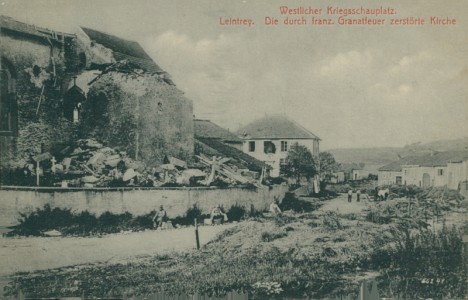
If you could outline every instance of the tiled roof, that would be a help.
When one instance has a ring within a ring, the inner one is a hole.
[[[378,169],[380,171],[393,171],[395,172],[402,171],[402,165],[400,161],[396,161],[386,165]]]
[[[137,42],[127,40],[102,32],[84,27],[81,28],[91,40],[113,51],[114,58],[119,61],[125,59],[137,65],[144,70],[148,72],[155,73],[165,73],[151,58]]]
[[[195,136],[203,138],[213,138],[231,142],[243,142],[239,137],[227,130],[208,120],[194,119],[194,132]]]
[[[412,158],[407,161],[402,165],[416,165],[428,167],[441,166],[445,166],[451,162],[456,163],[468,160],[468,151],[447,151],[445,152],[437,152],[432,155],[431,154]]]
[[[341,163],[340,166],[339,170],[345,172],[352,172],[354,170],[361,170],[363,169],[359,164],[355,163]]]
[[[405,157],[398,161],[389,164],[379,168],[379,171],[401,171],[403,166],[409,166],[409,165],[425,167],[429,167],[446,166],[449,162],[456,163],[468,160],[468,151],[446,151],[444,152],[437,152],[433,154],[422,155],[418,156]]]
[[[266,116],[247,125],[237,131],[238,135],[250,139],[281,139],[279,138],[288,139],[319,139],[316,135],[294,122],[283,116]]]

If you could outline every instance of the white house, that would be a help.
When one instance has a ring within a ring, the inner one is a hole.
[[[390,164],[379,169],[379,185],[395,184],[414,185],[422,187],[431,187],[446,186],[452,189],[458,189],[460,183],[468,181],[468,151],[448,151],[444,152],[440,152],[428,155],[404,158],[398,162]]]
[[[403,179],[402,167],[401,162],[393,162],[391,163],[380,168],[379,167],[378,174],[378,185],[380,186],[389,185],[393,185],[395,184],[400,185],[403,183]]]
[[[278,177],[280,174],[280,165],[284,163],[290,146],[295,143],[305,146],[310,150],[313,155],[318,155],[320,138],[308,130],[294,122],[283,116],[267,116],[249,124],[238,131],[238,135],[243,139],[243,151],[259,160],[263,161],[272,167],[270,174],[271,177]]]

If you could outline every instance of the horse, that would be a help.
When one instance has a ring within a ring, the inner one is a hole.
[[[380,201],[387,200],[387,198],[389,194],[390,193],[389,188],[385,188],[387,189],[382,189],[378,190],[377,195],[377,199],[382,200]]]

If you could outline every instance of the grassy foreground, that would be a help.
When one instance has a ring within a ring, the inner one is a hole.
[[[176,294],[207,294],[220,295],[233,290],[247,292],[255,298],[290,297],[309,297],[320,298],[352,294],[357,295],[359,282],[363,279],[375,278],[379,283],[380,296],[391,297],[404,295],[411,299],[422,298],[462,297],[466,291],[464,284],[466,270],[463,265],[461,236],[463,232],[460,227],[442,226],[442,230],[432,230],[427,228],[426,218],[430,218],[426,212],[431,210],[428,205],[401,205],[402,200],[389,200],[385,205],[373,204],[370,210],[357,214],[342,214],[332,211],[319,211],[304,213],[287,212],[281,216],[252,219],[240,223],[222,234],[200,250],[155,257],[124,264],[104,264],[83,266],[23,274],[18,274],[5,290],[6,295],[15,295],[20,287],[26,295],[38,297],[63,296],[81,296],[94,297],[132,295],[148,295],[161,291]],[[442,209],[437,206],[437,216],[441,218],[459,208],[449,205]]]

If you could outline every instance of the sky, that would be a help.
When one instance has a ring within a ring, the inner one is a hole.
[[[27,23],[60,31],[75,32],[78,26],[85,26],[139,42],[156,63],[171,75],[178,88],[193,101],[195,118],[208,119],[232,131],[266,115],[283,115],[295,121],[321,138],[321,149],[387,146],[401,146],[417,142],[468,137],[468,46],[466,1],[414,0],[224,0],[145,0],[127,1],[115,0],[45,1],[0,0],[0,13]],[[337,15],[330,16],[325,13],[329,5],[338,8],[393,8],[397,14],[369,18],[385,18],[384,26],[355,25],[338,25]],[[332,18],[335,24],[326,26],[303,25],[289,26],[281,24],[284,18],[280,13],[280,6],[322,8],[324,13],[316,18]],[[390,18],[424,17],[426,25],[390,26]],[[220,24],[220,18],[252,18],[253,26],[229,26]],[[456,19],[456,25],[428,25],[431,16]],[[280,25],[264,25],[265,16],[279,19]]]

